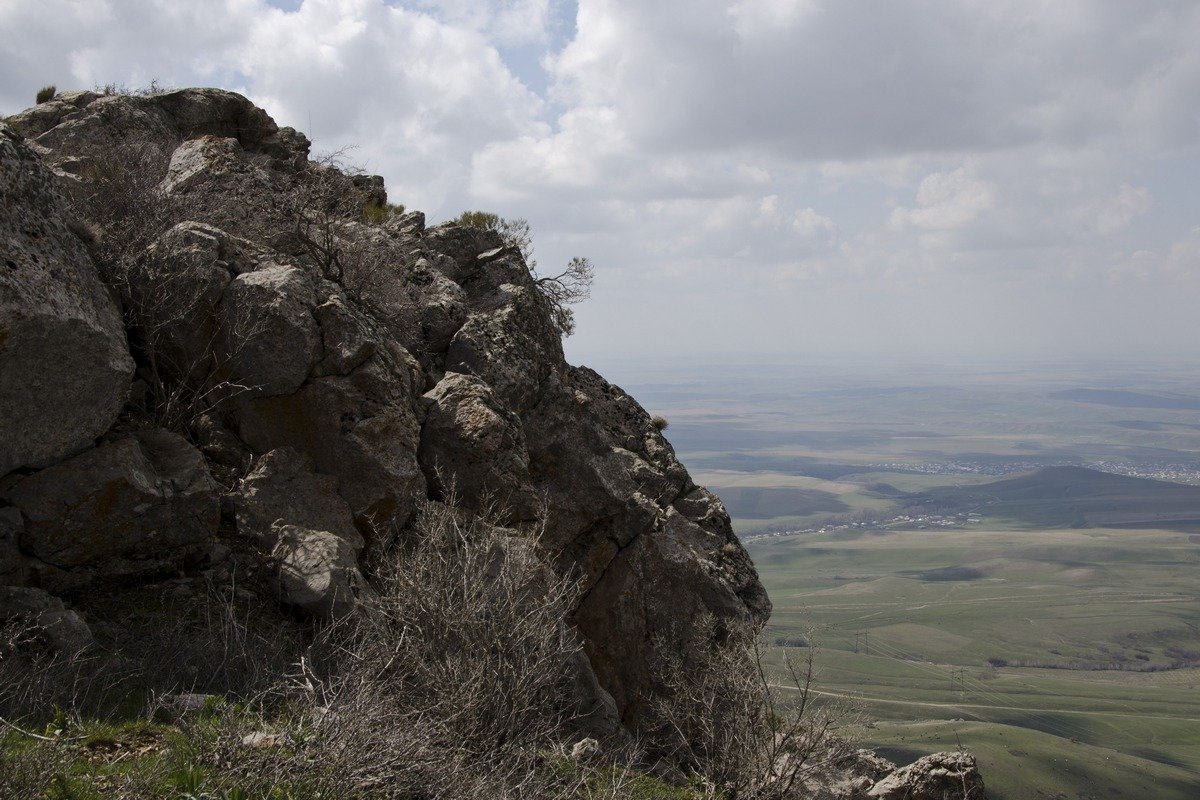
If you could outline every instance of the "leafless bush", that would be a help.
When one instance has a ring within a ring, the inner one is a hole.
[[[670,743],[668,754],[690,770],[709,796],[733,800],[750,797],[763,799],[792,797],[807,774],[823,765],[836,713],[814,706],[812,649],[808,649],[798,663],[784,650],[780,685],[774,684],[764,659],[767,652],[760,638],[742,627],[729,630],[724,623],[710,616],[689,622],[681,646],[660,646],[662,657],[656,668],[662,687],[652,709],[657,740]],[[778,688],[794,691],[795,697],[779,697]]]
[[[19,745],[11,738],[11,731],[0,731],[0,800],[16,800],[26,798],[54,797],[46,789],[64,769],[63,753],[44,743],[27,744],[23,742]]]
[[[556,770],[554,749],[566,743],[575,703],[571,678],[581,644],[566,620],[577,597],[576,585],[543,566],[536,539],[524,539],[438,503],[427,503],[409,537],[373,565],[376,599],[369,609],[322,629],[281,694],[287,720],[265,718],[252,724],[287,733],[297,746],[290,750],[254,750],[240,746],[240,730],[211,745],[205,759],[228,765],[241,781],[266,786],[286,783],[347,797],[563,796],[574,779]]]

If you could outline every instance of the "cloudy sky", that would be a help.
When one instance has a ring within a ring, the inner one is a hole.
[[[386,178],[391,199],[425,211],[432,222],[477,207],[531,220],[543,269],[584,254],[598,267],[593,299],[578,309],[579,331],[567,344],[573,361],[611,363],[626,357],[705,361],[814,355],[832,358],[998,359],[1200,357],[1200,2],[1109,0],[512,0],[0,0],[0,113],[24,108],[41,85],[217,85],[245,93],[283,123],[309,132],[319,152],[354,146],[350,159]]]

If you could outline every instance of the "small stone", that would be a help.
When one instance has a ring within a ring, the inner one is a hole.
[[[585,738],[576,743],[571,750],[570,758],[574,761],[582,761],[594,758],[601,753],[601,747],[598,741],[593,738]]]
[[[293,742],[289,734],[282,733],[254,732],[243,737],[242,742],[243,746],[261,749],[269,749],[289,746]]]

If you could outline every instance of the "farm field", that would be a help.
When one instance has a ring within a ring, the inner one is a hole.
[[[1064,748],[1079,742],[1130,765],[1145,760],[1191,776],[1200,787],[1200,668],[1161,669],[1185,659],[1200,659],[1200,599],[1194,589],[1200,546],[1174,531],[1083,530],[984,530],[837,532],[758,539],[748,545],[775,604],[767,638],[793,644],[802,639],[816,647],[817,689],[828,699],[858,707],[866,718],[899,722],[962,720],[1036,732]],[[974,735],[998,729],[958,725],[962,746],[975,750]],[[999,778],[1011,797],[1025,796]],[[877,741],[872,729],[863,741]]]
[[[873,724],[849,729],[859,741],[904,764],[926,753],[962,746],[977,754],[992,797],[1200,797],[1200,469],[1200,371],[1131,366],[1127,371],[1050,368],[1039,370],[860,372],[828,365],[822,369],[690,375],[660,373],[644,384],[627,381],[626,389],[672,423],[668,435],[696,480],[722,496],[776,606],[766,636],[800,655],[814,645],[818,693]],[[730,374],[746,381],[731,389]]]

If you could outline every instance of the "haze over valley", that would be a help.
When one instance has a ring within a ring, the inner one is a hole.
[[[610,369],[650,410],[668,418],[670,439],[701,481],[723,498],[776,606],[767,633],[781,644],[815,646],[819,689],[826,701],[848,703],[871,722],[858,730],[862,740],[899,761],[960,744],[978,755],[991,797],[1080,796],[1191,797],[1200,777],[1200,601],[1194,587],[1200,556],[1200,369],[1179,364],[935,366],[809,362],[788,364],[708,364],[702,369],[647,365]]]

